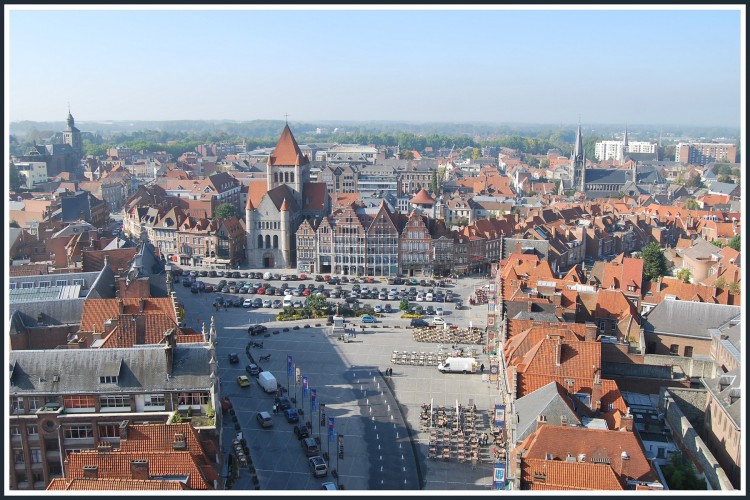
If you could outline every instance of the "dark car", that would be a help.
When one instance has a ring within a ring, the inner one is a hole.
[[[260,373],[260,369],[258,365],[254,364],[248,364],[245,369],[247,370],[245,371],[251,375],[257,375]]]
[[[182,281],[182,285],[185,287],[190,287],[191,285],[192,284],[190,279],[188,278],[183,278]]]
[[[210,270],[208,273],[208,277],[216,277],[217,275],[216,271],[214,270]]]
[[[259,325],[251,325],[248,329],[248,333],[251,335],[258,335],[263,333],[267,331],[267,327],[264,325],[257,324]]]
[[[208,275],[208,271],[206,270],[203,270],[199,271],[199,276],[202,277],[207,277]]]
[[[191,293],[195,293],[196,294],[200,293],[200,289],[198,285],[194,283],[191,286]]]
[[[251,307],[255,308],[259,308],[262,307],[262,299],[258,298],[255,298],[252,302]]]
[[[233,352],[234,353],[229,353],[228,358],[230,363],[234,364],[239,362],[239,358],[238,354]]]
[[[274,401],[277,405],[279,409],[283,410],[287,410],[291,408],[291,404],[290,400],[286,397],[277,397]]]
[[[428,322],[422,319],[411,319],[410,326],[415,327],[425,327],[430,326]]]
[[[285,410],[284,409],[284,414],[288,423],[295,423],[299,422],[299,416],[296,409],[290,408]]]
[[[208,293],[210,292],[214,292],[214,289],[212,285],[210,284],[206,284],[203,291]]]
[[[298,439],[302,439],[309,438],[310,436],[310,432],[306,425],[296,425],[294,428],[294,433]]]

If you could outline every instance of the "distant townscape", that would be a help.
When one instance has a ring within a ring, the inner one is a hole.
[[[275,489],[247,443],[288,424],[302,443],[305,460],[299,473],[314,480],[333,469],[335,479],[310,485],[331,489],[359,484],[346,477],[342,435],[330,457],[324,452],[327,438],[312,413],[277,418],[276,411],[246,411],[239,399],[268,398],[280,413],[293,365],[269,346],[299,328],[315,331],[339,349],[357,349],[354,336],[395,334],[435,345],[381,355],[370,362],[382,366],[382,384],[402,408],[417,463],[409,488],[429,489],[436,466],[447,461],[483,478],[454,488],[520,490],[738,490],[741,485],[742,173],[737,143],[725,138],[674,141],[667,159],[660,141],[635,140],[627,127],[610,139],[589,143],[581,124],[569,133],[573,143],[539,152],[497,145],[408,148],[401,145],[298,141],[289,122],[278,127],[273,147],[255,147],[246,141],[203,143],[179,154],[115,144],[103,154],[90,154],[70,112],[65,130],[10,154],[9,226],[9,483],[12,490],[216,490],[243,487]],[[391,367],[449,382],[474,377],[493,404],[440,409],[426,400],[413,402]],[[269,392],[259,363],[283,358]],[[250,358],[247,368],[233,372],[237,352]],[[463,373],[450,374],[448,353],[472,362],[449,361]],[[227,319],[246,310],[264,320]],[[265,342],[271,360],[256,355]]]

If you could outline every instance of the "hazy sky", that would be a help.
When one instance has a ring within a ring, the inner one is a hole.
[[[69,103],[76,120],[283,119],[286,112],[290,121],[337,120],[383,120],[465,122],[575,123],[620,123],[740,126],[744,94],[744,14],[737,5],[727,10],[486,10],[391,10],[279,10],[182,10],[42,10],[16,5],[6,16],[6,120],[64,120]]]

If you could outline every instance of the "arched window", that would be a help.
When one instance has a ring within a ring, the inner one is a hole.
[[[271,240],[270,235],[266,235],[265,238],[265,248],[271,248]]]
[[[263,237],[262,235],[258,235],[257,240],[258,238],[257,244],[257,248],[259,249],[263,248]]]
[[[279,243],[278,239],[278,235],[274,235],[273,238],[273,248],[277,249],[278,247],[279,249],[278,243]]]
[[[291,172],[290,175],[290,182],[293,183],[295,182],[294,177],[294,172]]]
[[[279,182],[279,176],[278,172],[274,172],[274,182],[277,183]]]

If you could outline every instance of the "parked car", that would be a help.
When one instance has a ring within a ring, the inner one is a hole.
[[[214,289],[212,285],[210,284],[206,284],[203,290],[206,293],[214,292]]]
[[[237,377],[237,382],[240,387],[248,387],[250,386],[250,382],[247,376],[245,375],[241,375]]]
[[[229,363],[234,364],[239,362],[239,357],[237,353],[233,352],[228,354]]]
[[[302,449],[306,456],[311,457],[316,456],[320,453],[320,449],[318,444],[316,440],[312,437],[302,438],[301,443]]]
[[[386,313],[390,313],[394,310],[393,309],[390,303],[387,303],[384,308],[384,312]]]
[[[361,317],[362,324],[363,323],[376,323],[378,322],[377,318],[374,317],[369,315],[365,315]]]
[[[265,308],[270,308],[272,307],[272,303],[271,299],[265,299],[262,303],[262,307]]]
[[[336,485],[336,483],[332,482],[328,481],[330,482],[325,482],[321,484],[321,490],[338,490],[338,488]]]
[[[382,313],[383,311],[382,306],[380,304],[376,304],[374,308],[374,312],[377,313]]]
[[[434,325],[441,326],[445,325],[445,320],[443,317],[439,316],[435,316],[432,321],[433,326]]]
[[[327,464],[324,459],[320,456],[313,456],[308,459],[309,466],[312,473],[314,477],[323,477],[327,476],[328,472]]]
[[[250,308],[252,305],[252,299],[248,298],[245,298],[243,302],[243,307],[246,308]]]
[[[305,439],[310,437],[310,432],[306,425],[302,424],[294,426],[294,433],[299,440]]]
[[[282,308],[282,301],[277,299],[273,301],[272,306],[274,309],[278,309]]]
[[[296,409],[290,408],[285,410],[284,409],[284,414],[288,423],[295,423],[299,422],[299,416]]]
[[[280,410],[284,410],[291,409],[291,404],[290,400],[286,397],[277,397],[274,401],[277,406]]]
[[[259,308],[262,307],[263,304],[263,300],[259,298],[255,297],[257,298],[253,299],[251,307],[255,308]]]
[[[411,327],[425,327],[430,326],[428,322],[422,319],[418,319],[414,318],[416,319],[411,319],[410,324]]]
[[[272,427],[273,423],[273,419],[269,413],[265,411],[263,411],[256,414],[256,419],[262,428],[268,427]]]
[[[245,371],[251,375],[257,375],[260,373],[260,369],[258,365],[254,364],[248,364],[245,369],[247,370]]]

